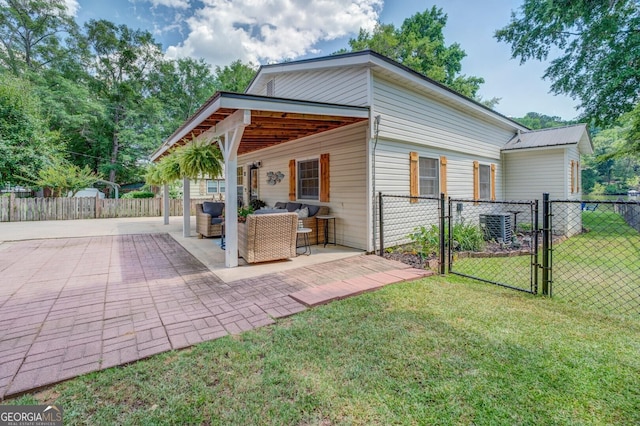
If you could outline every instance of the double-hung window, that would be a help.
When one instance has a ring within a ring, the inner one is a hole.
[[[319,200],[320,192],[320,174],[319,159],[300,160],[297,163],[297,187],[298,193],[297,195],[298,199],[313,200]]]
[[[439,197],[439,183],[438,160],[433,158],[419,157],[419,190],[420,196],[435,197]]]
[[[484,165],[480,164],[479,167],[479,198],[483,200],[487,200],[491,199],[491,169],[490,165]]]

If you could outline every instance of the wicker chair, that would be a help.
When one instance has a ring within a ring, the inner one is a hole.
[[[276,213],[278,214],[248,215],[245,223],[238,223],[238,254],[249,263],[254,263],[285,259],[296,256],[296,249],[298,218],[296,213]]]
[[[209,214],[203,211],[203,204],[196,204],[196,230],[198,234],[198,238],[201,239],[204,237],[217,237],[222,235],[222,223],[224,219],[219,217],[214,218]],[[220,204],[222,204],[222,210],[224,207],[224,203],[217,203],[216,201],[215,205],[220,211]]]

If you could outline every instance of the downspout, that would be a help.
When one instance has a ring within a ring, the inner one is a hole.
[[[372,246],[374,254],[376,250],[377,232],[377,220],[376,222],[377,214],[376,191],[376,168],[375,170],[376,157],[375,155],[378,141],[379,127],[381,116],[377,114],[374,119],[374,143],[372,153],[372,204],[373,216],[372,225],[373,229],[372,236]]]

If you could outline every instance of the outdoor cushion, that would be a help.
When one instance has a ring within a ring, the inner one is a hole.
[[[285,202],[276,202],[274,207],[277,209],[286,209],[287,207],[287,203]]]
[[[222,215],[224,208],[224,203],[216,202],[210,202],[206,201],[204,202],[203,203],[203,212],[210,215],[215,218],[216,218]]]
[[[253,214],[259,215],[264,214],[284,213],[285,212],[283,209],[271,208],[264,208],[262,209],[256,210]]]
[[[300,205],[302,204],[298,203],[287,202],[286,207],[286,208],[288,211],[289,212],[294,212],[302,206]]]
[[[321,206],[304,204],[302,206],[304,209],[304,207],[308,208],[308,216],[311,217],[315,216],[318,212]]]
[[[224,220],[224,218],[213,218],[211,219],[211,223],[212,225],[221,224]]]
[[[308,207],[306,207],[299,209],[295,210],[295,211],[298,215],[299,218],[305,218],[309,217],[309,211]]]

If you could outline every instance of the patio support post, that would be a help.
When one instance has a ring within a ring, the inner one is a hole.
[[[166,182],[163,186],[163,208],[164,224],[167,225],[169,224],[170,208],[169,190],[169,186]]]
[[[225,131],[218,141],[225,163],[225,181],[226,185],[225,192],[225,266],[229,268],[238,266],[238,240],[237,236],[238,224],[237,220],[238,214],[237,173],[237,152],[246,126],[250,124],[251,120],[251,115],[250,110],[239,110],[227,119],[232,124],[232,128],[225,128],[225,124],[221,124],[215,127]]]
[[[190,223],[190,203],[191,205],[190,196],[190,183],[189,179],[185,177],[183,180],[183,237],[187,238],[191,236]]]

